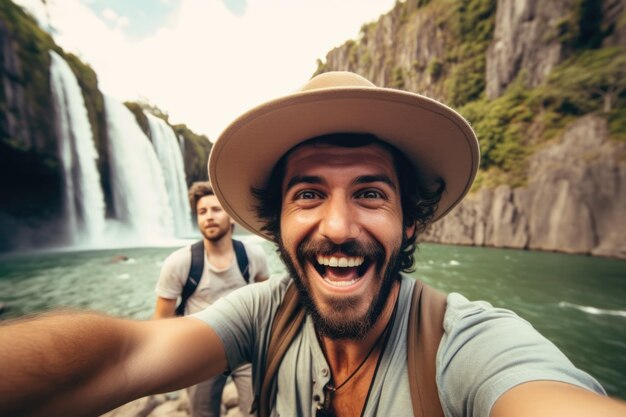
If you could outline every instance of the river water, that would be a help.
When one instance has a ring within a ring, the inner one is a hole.
[[[626,399],[626,261],[552,253],[423,244],[416,254],[417,270],[413,275],[447,292],[456,291],[471,299],[483,299],[497,306],[511,309],[530,322],[561,349],[579,367],[591,373],[601,382],[609,394]],[[0,318],[4,319],[61,307],[94,309],[115,315],[143,319],[150,318],[155,302],[154,288],[163,260],[175,248],[159,247],[13,255],[0,258],[0,300],[9,307]],[[268,256],[271,273],[281,273],[283,267],[271,245],[260,240]]]

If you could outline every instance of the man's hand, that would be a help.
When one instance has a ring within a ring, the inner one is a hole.
[[[165,298],[158,296],[156,302],[155,311],[152,318],[155,319],[169,318],[175,316],[176,306],[176,299],[171,299]]]
[[[534,381],[521,384],[509,390],[498,399],[491,410],[491,417],[626,417],[626,403],[622,401],[603,396],[566,383],[551,381]]]

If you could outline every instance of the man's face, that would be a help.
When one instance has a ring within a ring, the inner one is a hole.
[[[397,258],[403,239],[402,213],[399,185],[391,154],[384,148],[375,144],[354,148],[349,148],[318,144],[301,146],[287,157],[282,187],[282,201],[279,248],[284,261],[297,283],[305,305],[314,318],[318,332],[335,339],[361,339],[375,322],[384,306],[398,273]]]
[[[230,232],[233,223],[231,219],[228,215],[222,208],[216,196],[214,195],[208,195],[199,199],[196,204],[197,214],[197,221],[198,227],[202,234],[207,240],[215,242],[225,237]]]

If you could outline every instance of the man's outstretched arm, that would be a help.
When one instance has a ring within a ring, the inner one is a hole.
[[[603,396],[566,383],[551,381],[534,381],[518,385],[505,393],[497,400],[491,411],[490,417],[626,417],[626,403],[622,401]]]
[[[65,415],[80,416],[98,415],[134,399],[153,393],[170,391],[187,386],[222,372],[227,367],[223,344],[212,329],[195,318],[181,318],[153,321],[133,321],[92,313],[54,313],[30,319],[13,321],[0,326],[0,367],[2,374],[0,381],[0,415],[39,416]]]

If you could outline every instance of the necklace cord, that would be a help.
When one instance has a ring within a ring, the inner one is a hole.
[[[318,404],[315,416],[318,417],[334,417],[334,414],[331,409],[332,396],[335,392],[346,384],[358,371],[367,360],[378,344],[384,339],[383,347],[377,361],[376,368],[374,372],[376,374],[380,365],[382,357],[385,351],[389,339],[391,324],[395,322],[395,318],[398,306],[398,300],[396,299],[392,315],[383,332],[378,338],[364,359],[359,365],[342,384],[335,388],[329,383],[324,386],[324,390],[326,393],[324,403]],[[360,414],[363,417],[368,400],[371,393],[374,377],[370,383],[365,401]],[[325,354],[323,344],[321,344],[322,350]]]
[[[352,379],[365,363],[377,346],[378,346],[383,335],[386,334],[386,330],[381,334],[367,354],[364,358],[351,374],[337,387],[333,387],[332,385],[328,385],[328,389],[335,392],[344,386]]]
[[[390,325],[394,320],[397,306],[397,301],[390,319],[386,325],[384,330],[370,349],[365,357],[357,367],[339,386],[335,387],[327,383],[327,389],[332,392],[336,392],[337,391],[348,383],[357,373],[362,367],[380,343],[384,338],[386,343],[387,335],[389,333]]]

